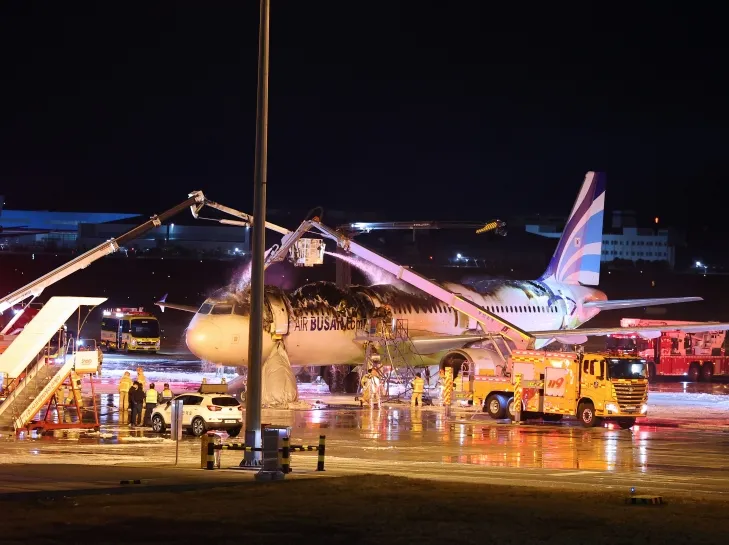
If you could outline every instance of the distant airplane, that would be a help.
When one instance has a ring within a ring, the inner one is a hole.
[[[475,320],[427,294],[399,282],[389,285],[353,286],[341,290],[329,281],[306,284],[290,293],[271,286],[266,286],[266,311],[263,355],[265,360],[278,342],[282,342],[291,364],[297,366],[356,365],[364,363],[364,343],[355,336],[365,328],[367,320],[388,308],[392,318],[406,320],[410,339],[418,355],[417,365],[451,365],[458,371],[462,362],[487,359],[497,363],[503,358],[498,348],[488,344],[489,332],[484,332]],[[568,344],[582,344],[589,336],[631,331],[653,336],[659,328],[607,328],[574,330],[603,310],[632,308],[703,300],[699,297],[655,298],[609,301],[603,291],[587,286],[596,286],[599,280],[605,188],[604,173],[588,172],[553,256],[544,274],[538,280],[479,280],[467,286],[451,283],[441,285],[535,337],[537,349],[555,340]],[[187,329],[186,340],[188,348],[200,359],[231,366],[248,366],[249,303],[246,295],[222,288],[197,308],[167,303],[165,297],[156,305],[195,313]],[[729,324],[713,324],[711,329],[729,329]],[[706,324],[682,327],[698,327],[706,330]]]

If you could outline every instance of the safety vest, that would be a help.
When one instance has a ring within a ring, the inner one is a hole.
[[[149,389],[146,393],[146,403],[152,403],[157,404],[158,402],[158,395],[157,391],[153,389]]]
[[[164,389],[162,392],[162,398],[165,399],[171,399],[173,398],[173,394],[171,390],[169,389]]]

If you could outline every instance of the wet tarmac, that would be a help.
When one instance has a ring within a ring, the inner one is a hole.
[[[328,469],[346,473],[382,473],[451,480],[477,480],[576,487],[595,487],[634,486],[696,494],[727,494],[729,490],[729,432],[675,429],[640,425],[630,430],[603,428],[585,429],[573,422],[558,424],[529,423],[518,425],[484,419],[483,415],[461,412],[447,416],[442,409],[428,408],[391,407],[382,409],[351,409],[299,411],[263,410],[264,422],[291,427],[293,443],[316,444],[320,434],[327,435]],[[130,429],[127,425],[103,424],[100,432],[75,430],[57,431],[50,435],[0,436],[0,459],[4,463],[80,464],[97,465],[171,465],[175,457],[175,444],[168,435],[158,436],[147,429]],[[179,442],[179,461],[182,467],[200,467],[200,439],[187,436]],[[315,453],[294,455],[293,465],[296,470],[312,471],[316,463]],[[239,452],[223,451],[221,467],[236,466],[241,458]],[[223,441],[232,441],[221,431]]]
[[[337,473],[381,473],[437,479],[579,488],[634,487],[678,494],[729,495],[729,427],[717,426],[715,430],[674,428],[657,425],[639,425],[628,431],[608,426],[586,430],[573,421],[554,424],[531,422],[519,425],[494,421],[475,411],[452,409],[449,415],[439,407],[412,408],[404,404],[372,409],[347,405],[350,395],[336,401],[346,404],[317,409],[263,410],[263,422],[290,427],[294,444],[316,444],[320,433],[327,436],[327,469]],[[174,464],[176,445],[168,436],[158,436],[149,429],[130,428],[115,406],[116,396],[104,393],[95,395],[100,414],[101,431],[59,430],[49,434],[0,434],[0,464],[170,465]],[[188,384],[211,372],[183,355],[175,360],[158,355],[144,358],[145,373]],[[725,385],[677,383],[655,388],[657,397],[668,400],[697,399],[717,404],[717,414],[727,414]],[[179,465],[185,468],[200,467],[200,439],[186,435],[179,443]],[[127,369],[133,370],[140,360],[117,356],[104,358],[104,380]],[[316,453],[295,454],[292,463],[295,471],[311,471],[316,464]],[[222,467],[236,466],[242,457],[237,452],[223,451]],[[333,401],[314,388],[313,397]],[[703,413],[694,407],[695,417],[700,420]],[[221,439],[230,442],[225,433],[221,432]],[[685,405],[677,403],[679,413]],[[86,421],[93,413],[85,412]]]

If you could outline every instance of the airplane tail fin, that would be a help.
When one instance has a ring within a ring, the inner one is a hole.
[[[159,306],[162,312],[164,313],[166,300],[169,293],[165,293],[161,299],[157,302],[155,304]]]
[[[598,285],[599,280],[606,179],[605,174],[589,171],[586,176],[557,247],[549,264],[541,279],[567,284]]]

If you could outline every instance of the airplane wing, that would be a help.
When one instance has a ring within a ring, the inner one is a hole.
[[[570,330],[553,330],[529,332],[537,339],[558,339],[569,344],[582,344],[575,340],[592,336],[603,336],[613,334],[626,334],[635,333],[646,338],[655,338],[659,336],[661,332],[681,330],[687,332],[722,331],[729,330],[729,323],[715,322],[708,322],[694,323],[678,323],[667,326],[616,327],[610,328],[581,328]]]
[[[416,332],[411,331],[409,337],[411,343],[417,354],[426,355],[441,351],[462,348],[471,343],[489,338],[487,336],[478,334],[442,335],[422,331]],[[370,337],[354,337],[354,343],[367,342]]]
[[[420,336],[414,335],[410,337],[410,341],[418,354],[425,355],[441,351],[462,348],[470,343],[475,342],[489,338],[485,336],[476,334],[464,334],[462,335],[426,335]]]
[[[635,299],[617,300],[595,301],[583,302],[583,306],[588,309],[597,309],[601,311],[607,310],[633,308],[689,302],[702,301],[702,297],[678,297],[674,298],[657,298]]]
[[[171,308],[171,309],[183,311],[191,313],[196,313],[199,307],[195,307],[186,305],[172,304],[166,302],[167,294],[165,294],[160,300],[154,303],[156,305],[164,312],[165,308]]]

